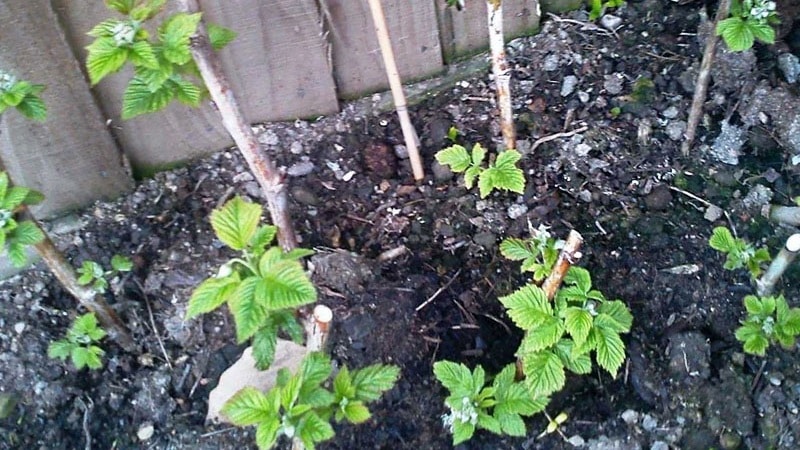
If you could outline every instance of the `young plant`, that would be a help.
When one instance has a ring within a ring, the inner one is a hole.
[[[748,315],[745,320],[735,333],[736,339],[743,343],[744,352],[764,357],[767,348],[772,344],[779,343],[785,350],[794,348],[796,338],[800,333],[800,308],[790,308],[782,295],[776,296],[760,297],[749,295],[743,300]]]
[[[38,225],[32,220],[18,220],[17,215],[24,207],[36,204],[42,201],[44,197],[41,193],[25,187],[11,186],[7,172],[0,172],[0,254],[5,252],[14,267],[23,267],[27,262],[27,255],[26,250],[28,246],[38,244],[44,240],[44,234]]]
[[[450,412],[442,416],[443,423],[453,436],[453,445],[455,446],[471,438],[477,429],[484,429],[496,434],[505,434],[511,436],[526,436],[526,429],[522,416],[530,416],[544,410],[549,399],[542,396],[537,397],[531,396],[524,384],[515,380],[516,369],[514,364],[509,364],[496,376],[489,386],[483,369],[480,365],[471,371],[465,365],[447,361],[439,361],[434,364],[434,375],[451,394],[444,401]]]
[[[34,84],[18,79],[10,73],[0,70],[0,115],[9,108],[14,108],[20,113],[27,118],[39,121],[45,120],[47,111],[46,107],[39,95],[44,89],[44,85]]]
[[[299,261],[303,257],[313,254],[312,250],[300,249],[284,252],[278,247],[269,247],[276,234],[276,226],[259,226],[262,210],[260,205],[246,202],[237,196],[211,214],[211,225],[217,237],[231,249],[241,252],[241,256],[233,259],[221,266],[217,275],[202,282],[194,291],[190,299],[186,315],[187,319],[212,311],[226,302],[235,321],[237,340],[240,344],[253,337],[253,354],[259,369],[266,369],[273,361],[278,331],[283,329],[294,341],[303,342],[303,328],[297,321],[295,314],[297,308],[316,301],[316,291]]]
[[[775,30],[773,26],[779,23],[776,11],[776,2],[769,0],[731,0],[730,17],[717,23],[715,32],[717,36],[721,36],[731,51],[744,51],[751,48],[756,40],[768,44],[773,44],[775,40]]]
[[[591,373],[592,361],[590,354],[594,352],[597,364],[615,377],[625,358],[625,346],[619,335],[629,332],[632,324],[632,316],[626,305],[620,300],[608,301],[600,291],[593,290],[589,270],[574,266],[569,268],[564,280],[564,285],[556,294],[554,301],[549,300],[543,289],[531,283],[510,294],[499,299],[514,323],[526,333],[517,352],[529,391],[534,397],[547,396],[562,389],[566,380],[565,369],[577,374]]]
[[[260,450],[274,448],[281,436],[291,439],[298,439],[307,450],[313,450],[318,443],[331,439],[334,435],[331,420],[338,422],[346,421],[355,424],[360,424],[370,419],[371,415],[366,403],[379,399],[382,393],[392,388],[399,377],[399,367],[377,364],[350,372],[346,367],[342,367],[331,383],[332,391],[324,386],[333,371],[330,357],[318,352],[313,352],[305,357],[298,372],[292,376],[286,368],[279,371],[276,386],[266,393],[250,387],[241,390],[225,404],[221,412],[237,426],[256,426],[256,443]]]
[[[614,8],[622,6],[625,4],[625,0],[588,0],[589,5],[590,9],[589,19],[592,21],[596,20],[602,16],[608,8]]]
[[[108,280],[121,273],[130,271],[133,266],[132,261],[127,257],[120,255],[113,255],[111,262],[112,269],[106,272],[100,264],[90,260],[84,261],[81,267],[77,271],[80,276],[78,280],[79,285],[89,286],[99,293],[105,293],[108,287]]]
[[[85,367],[93,370],[100,369],[103,365],[102,358],[105,353],[97,344],[106,336],[106,332],[99,327],[97,319],[93,313],[88,313],[76,318],[72,325],[67,332],[65,338],[51,343],[48,349],[49,358],[64,360],[70,358],[73,365],[79,370]]]
[[[549,276],[558,258],[559,252],[564,246],[564,241],[553,237],[546,226],[540,225],[538,230],[533,230],[531,239],[526,240],[515,238],[509,238],[502,241],[500,245],[500,252],[506,258],[513,261],[521,261],[521,272],[532,272],[534,281],[540,282]]]
[[[743,239],[734,237],[728,228],[724,227],[717,227],[713,229],[712,235],[709,240],[710,247],[727,255],[726,260],[723,267],[728,270],[733,270],[741,268],[746,268],[750,273],[752,280],[757,279],[763,271],[763,264],[769,262],[771,258],[767,249],[763,248],[756,249],[754,246]]]
[[[525,187],[525,180],[523,171],[516,166],[522,155],[515,150],[506,150],[499,153],[493,163],[489,162],[488,167],[482,167],[486,156],[486,150],[477,142],[470,153],[462,145],[453,145],[436,153],[435,157],[440,164],[449,166],[452,171],[458,173],[464,172],[464,181],[467,189],[471,189],[477,178],[480,196],[483,199],[496,189],[504,190],[522,194]]]

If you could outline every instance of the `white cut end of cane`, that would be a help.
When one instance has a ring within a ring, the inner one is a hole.
[[[791,235],[786,242],[786,249],[790,252],[795,253],[800,252],[800,233]]]
[[[326,324],[331,322],[333,317],[333,313],[331,309],[324,305],[318,305],[314,308],[313,315],[315,320],[319,323]]]

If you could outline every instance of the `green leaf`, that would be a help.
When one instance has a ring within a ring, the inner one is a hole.
[[[709,244],[711,248],[725,253],[732,251],[736,248],[736,241],[728,228],[724,227],[717,227],[713,229],[712,234],[709,240]]]
[[[26,197],[22,203],[28,206],[35,205],[40,203],[44,200],[44,196],[41,192],[31,189],[30,189]]]
[[[614,318],[606,314],[600,313],[594,319],[593,327],[613,332],[617,334],[624,333],[628,331],[629,329],[615,320]]]
[[[528,330],[519,348],[518,353],[522,355],[533,352],[538,352],[554,345],[561,339],[565,331],[562,322],[553,317],[549,317],[536,326]]]
[[[301,387],[303,383],[302,376],[298,374],[289,378],[286,384],[282,386],[280,393],[280,403],[283,408],[288,411],[293,409],[300,394]]]
[[[199,22],[201,18],[201,13],[188,14],[184,13],[178,13],[166,20],[159,29],[159,37],[163,45],[163,56],[169,61],[178,65],[183,65],[189,62],[192,58],[190,48],[190,38],[196,31]]]
[[[763,311],[761,302],[759,298],[753,295],[747,295],[744,299],[744,305],[746,310],[748,314],[753,315],[760,315],[764,314]]]
[[[478,414],[478,419],[477,428],[484,429],[493,433],[498,434],[502,434],[502,429],[500,421],[494,417],[487,414],[485,412],[479,411]]]
[[[128,15],[133,8],[137,0],[105,0],[106,6],[124,15]]]
[[[796,308],[792,308],[787,310],[783,315],[779,314],[777,318],[778,318],[778,322],[784,332],[795,336],[800,334],[800,309]]]
[[[526,241],[518,238],[508,238],[501,241],[499,248],[502,255],[506,258],[512,261],[518,261],[536,257],[536,253],[532,252]]]
[[[522,358],[523,367],[523,371],[526,377],[525,382],[531,394],[535,397],[545,397],[562,389],[565,383],[565,374],[563,365],[558,355],[550,351],[537,352],[526,355]]]
[[[9,259],[13,266],[18,268],[26,265],[27,261],[27,256],[25,246],[19,243],[13,242],[6,247],[6,251]]]
[[[322,352],[310,352],[303,360],[300,371],[304,382],[300,395],[307,403],[306,394],[318,388],[330,375],[332,371],[332,367],[330,358]]]
[[[592,367],[592,363],[588,354],[580,352],[581,347],[576,346],[574,342],[568,339],[563,339],[555,346],[554,350],[567,370],[577,374],[587,374],[591,372]]]
[[[189,301],[186,314],[186,320],[190,319],[198,315],[212,311],[220,306],[234,294],[239,284],[238,276],[234,275],[222,278],[210,278],[203,281],[193,292]]]
[[[201,88],[190,82],[179,78],[172,78],[171,82],[179,101],[190,106],[195,107],[199,106],[202,98],[202,92]]]
[[[470,395],[472,386],[472,373],[465,365],[448,361],[437,361],[433,367],[434,375],[444,387],[448,389],[451,393],[464,392],[466,397]]]
[[[130,81],[123,95],[123,99],[122,112],[121,116],[124,121],[140,115],[158,111],[166,107],[171,101],[176,93],[165,83],[155,90],[151,90],[147,83],[142,79],[137,76]]]
[[[524,421],[519,414],[494,411],[495,417],[499,422],[502,434],[505,434],[511,436],[520,437],[525,436],[527,432]]]
[[[455,446],[470,439],[474,434],[475,430],[475,426],[469,422],[456,421],[453,425],[453,446]]]
[[[633,321],[633,317],[630,311],[622,301],[618,300],[608,301],[601,304],[598,309],[599,313],[609,316],[617,323],[621,332],[626,332],[630,331]]]
[[[344,365],[334,379],[333,384],[333,390],[334,394],[341,398],[350,399],[355,397],[355,391],[349,371]]]
[[[596,317],[595,321],[596,327],[594,330],[596,341],[596,353],[597,363],[612,375],[612,377],[616,377],[617,372],[624,362],[625,356],[625,347],[618,333],[612,330],[597,326],[598,321]]]
[[[476,143],[473,147],[471,154],[471,161],[472,165],[476,167],[480,167],[484,160],[487,152],[480,143]]]
[[[259,223],[262,212],[262,207],[256,204],[245,202],[241,197],[237,196],[225,204],[222,208],[212,211],[210,220],[213,228],[218,238],[228,246],[235,250],[241,250],[245,249],[248,243],[253,236]]]
[[[125,63],[128,57],[129,49],[122,47],[118,47],[113,37],[100,37],[87,47],[88,53],[86,64],[92,86],[96,84],[109,74],[119,71]]]
[[[0,199],[5,199],[7,196],[7,192],[10,184],[9,180],[8,175],[5,171],[0,171]],[[10,208],[4,207],[5,210]]]
[[[469,154],[463,146],[459,145],[454,145],[437,152],[435,155],[436,160],[443,165],[449,166],[452,171],[457,173],[465,171],[471,164],[471,159]]]
[[[357,401],[352,401],[347,404],[344,409],[344,417],[351,423],[355,424],[359,424],[364,422],[370,419],[371,415],[369,409],[365,406],[363,402]]]
[[[152,69],[142,66],[135,67],[135,75],[138,80],[146,85],[148,91],[155,92],[162,88],[162,86],[174,75],[173,65],[170,63],[165,61],[157,67]]]
[[[478,166],[472,166],[467,169],[464,174],[464,180],[466,189],[470,189],[474,186],[475,178],[476,180],[485,169]]]
[[[97,278],[102,278],[104,274],[102,267],[97,262],[87,260],[83,261],[82,265],[77,271],[80,276],[77,281],[79,285],[87,285],[93,282]]]
[[[237,343],[242,343],[255,334],[267,318],[268,312],[256,294],[257,287],[261,281],[258,277],[251,277],[243,280],[238,286],[235,292],[228,301],[228,305],[233,315],[236,324],[237,338]]]
[[[51,342],[48,348],[48,357],[52,359],[59,359],[64,360],[72,354],[72,350],[76,345],[66,340],[56,340],[58,341]]]
[[[584,268],[576,266],[571,266],[564,278],[564,283],[568,285],[573,285],[577,287],[582,291],[588,293],[592,287],[591,276],[588,270]]]
[[[18,226],[12,231],[12,236],[15,242],[21,245],[33,245],[43,241],[45,237],[38,225],[31,221],[26,221],[18,222]]]
[[[716,30],[716,34],[724,39],[730,50],[735,51],[743,51],[752,47],[754,42],[754,36],[751,28],[746,21],[739,17],[731,17],[721,21],[717,25]]]
[[[258,423],[256,431],[256,443],[259,449],[268,449],[273,447],[277,442],[278,436],[278,432],[280,428],[280,422],[278,416],[274,416],[262,422]]]
[[[775,43],[775,30],[772,26],[767,23],[763,23],[758,21],[748,20],[748,26],[755,39],[767,44],[771,44]]]
[[[508,309],[507,313],[518,327],[524,330],[529,330],[534,328],[548,319],[553,317],[553,312],[552,307],[544,292],[540,287],[533,285],[526,285],[508,296],[504,296],[497,299]]]
[[[209,23],[207,29],[208,29],[209,41],[213,50],[218,51],[226,46],[236,38],[236,33],[228,28],[214,24]]]
[[[221,413],[227,417],[232,423],[238,426],[246,426],[253,425],[265,422],[278,416],[279,411],[275,407],[276,405],[268,400],[267,396],[262,393],[258,390],[252,387],[245,387],[228,400],[222,408]]]
[[[306,449],[312,450],[316,443],[322,442],[331,439],[335,434],[332,426],[321,418],[313,411],[303,417],[297,427],[297,432]]]
[[[769,346],[769,342],[760,325],[756,323],[748,322],[736,330],[735,336],[738,341],[743,342],[743,348],[746,353],[761,356],[765,356],[766,350]]]
[[[28,81],[19,81],[6,90],[0,90],[2,94],[2,101],[8,105],[16,107],[21,103],[26,96],[33,92],[33,86]]]
[[[579,345],[585,341],[591,330],[593,322],[593,316],[587,311],[578,307],[569,307],[564,311],[565,317],[565,321],[564,323],[566,330]]]
[[[352,381],[356,392],[355,396],[358,400],[366,402],[376,400],[386,391],[392,388],[398,379],[400,374],[400,370],[397,366],[389,365],[375,364],[357,370],[352,373]]]
[[[152,69],[158,69],[160,66],[157,58],[152,46],[146,41],[136,41],[130,46],[130,50],[128,57],[133,65],[138,66],[143,66]]]
[[[256,368],[259,370],[265,370],[269,368],[274,360],[275,352],[277,344],[277,327],[268,320],[268,324],[259,329],[255,334],[252,342],[253,356],[256,361]]]
[[[272,311],[269,318],[275,323],[277,327],[287,333],[292,341],[299,344],[303,343],[305,335],[305,331],[295,315],[294,308],[281,311]]]
[[[78,335],[88,335],[92,330],[97,329],[98,325],[96,316],[92,313],[88,313],[80,316],[76,318],[71,328],[72,332]]]
[[[510,191],[521,194],[524,193],[525,183],[524,173],[515,165],[521,158],[521,154],[514,150],[507,150],[498,154],[495,164],[482,172],[479,178],[479,189],[481,198],[485,198],[493,189],[500,189]]]
[[[123,255],[115,254],[111,260],[111,266],[114,271],[121,272],[127,272],[133,269],[133,263],[131,259]]]
[[[81,369],[85,367],[92,369],[98,369],[102,367],[102,363],[101,356],[105,353],[99,347],[91,346],[87,347],[79,346],[74,346],[71,353],[71,357],[73,364],[77,369]]]
[[[274,310],[298,307],[316,301],[317,295],[315,288],[300,263],[296,261],[282,260],[265,267],[262,263],[272,250],[281,251],[275,247],[263,255],[260,264],[261,276],[256,286],[256,296],[264,307],[269,310]]]
[[[42,99],[34,95],[26,95],[23,99],[15,108],[24,116],[30,119],[40,121],[45,121],[47,114],[47,109]]]
[[[136,7],[130,13],[131,18],[135,20],[145,21],[150,19],[159,13],[163,7],[167,0],[149,0],[143,4]]]
[[[252,236],[247,245],[250,248],[258,251],[262,250],[272,242],[277,233],[277,227],[270,225],[265,225],[257,228],[256,232]]]

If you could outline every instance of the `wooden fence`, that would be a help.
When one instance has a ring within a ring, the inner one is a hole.
[[[48,87],[42,96],[50,111],[46,123],[32,123],[12,113],[0,116],[0,160],[17,183],[43,191],[48,198],[36,214],[50,216],[124,193],[134,184],[121,163],[126,156],[135,170],[147,173],[207,154],[232,144],[209,103],[196,110],[176,103],[159,113],[120,121],[121,98],[128,78],[125,74],[109,77],[91,90],[83,69],[89,37],[86,32],[111,14],[100,0],[0,0],[0,69]],[[338,112],[340,99],[354,99],[389,87],[366,0],[201,0],[206,19],[237,31],[239,37],[221,53],[224,67],[249,120],[254,123],[313,117]],[[445,7],[445,0],[382,0],[401,76],[407,81],[429,77],[442,71],[448,61],[488,48],[485,3],[481,0],[467,0],[468,8],[460,12]],[[536,31],[539,23],[538,0],[503,0],[508,38]]]

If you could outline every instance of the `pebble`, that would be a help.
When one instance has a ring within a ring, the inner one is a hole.
[[[307,175],[313,172],[315,167],[314,163],[308,160],[304,160],[294,164],[287,169],[287,174],[292,177],[298,177]]]
[[[650,450],[669,450],[669,446],[666,442],[662,441],[656,441],[651,445]]]
[[[409,157],[409,152],[406,146],[398,144],[394,146],[394,152],[398,159],[408,159]]]
[[[715,205],[711,205],[705,210],[704,218],[710,222],[714,222],[722,217],[724,212],[721,208]]]
[[[552,53],[545,57],[543,64],[543,69],[548,72],[557,70],[559,67],[559,55]]]
[[[295,186],[291,191],[292,198],[299,203],[309,206],[316,206],[320,203],[318,199],[314,193],[302,186]]]
[[[142,424],[137,431],[137,436],[140,441],[146,441],[150,439],[154,434],[154,427],[152,423],[147,422]]]
[[[254,199],[265,199],[263,191],[258,183],[254,181],[250,181],[243,185],[244,189],[248,196]]]
[[[623,74],[615,73],[610,75],[606,75],[605,77],[603,86],[607,93],[613,95],[617,95],[621,93],[623,89]]]
[[[258,141],[263,144],[271,146],[276,146],[279,142],[279,138],[275,132],[271,130],[267,130],[262,134],[258,137]]]
[[[585,104],[589,102],[590,98],[590,94],[584,91],[578,91],[578,94],[577,94],[580,101]]]
[[[642,422],[642,426],[644,430],[650,432],[654,430],[658,425],[658,423],[656,419],[647,413],[643,418]]]
[[[527,213],[528,209],[527,205],[523,204],[513,204],[508,207],[507,213],[509,217],[513,220],[523,216]]]
[[[607,29],[613,31],[617,29],[621,25],[623,21],[620,17],[611,14],[607,14],[602,16],[600,20],[601,25]]]
[[[567,440],[568,443],[575,447],[582,447],[585,445],[585,441],[581,436],[577,435],[573,435],[568,439]]]
[[[303,144],[299,141],[294,141],[291,145],[289,149],[292,154],[298,155],[303,153],[304,151]]]
[[[626,409],[621,415],[622,420],[627,424],[629,425],[633,425],[637,422],[639,417],[639,413],[631,409]]]
[[[481,232],[474,235],[473,238],[474,243],[483,247],[487,249],[494,247],[497,239],[494,233],[488,232]]]
[[[436,161],[434,161],[431,168],[434,178],[437,182],[445,182],[450,180],[453,178],[454,174],[448,166],[441,164]]]
[[[668,119],[674,119],[678,116],[679,112],[678,108],[674,106],[671,106],[662,112],[663,117],[667,118]]]
[[[573,75],[565,76],[561,87],[560,94],[562,97],[566,97],[573,93],[578,83],[577,77]]]
[[[800,58],[790,53],[784,53],[778,56],[777,63],[787,82],[792,84],[797,83],[800,78]]]
[[[687,124],[683,121],[670,121],[665,130],[667,135],[671,140],[676,141],[680,141],[683,139],[683,135],[686,129]]]
[[[24,331],[26,327],[26,324],[23,322],[19,322],[14,325],[14,329],[17,334],[22,334]]]

